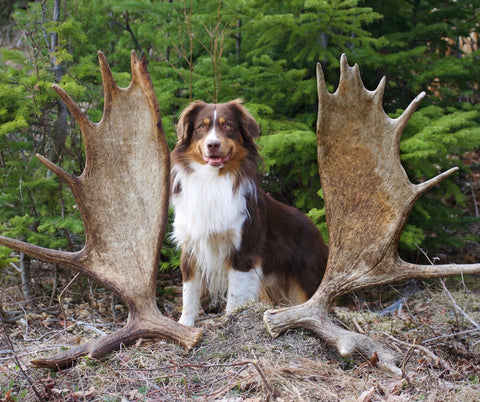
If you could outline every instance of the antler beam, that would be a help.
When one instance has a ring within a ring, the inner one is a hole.
[[[370,356],[377,351],[380,365],[396,373],[400,373],[400,369],[395,365],[397,358],[394,353],[368,337],[340,328],[332,322],[328,315],[329,310],[339,296],[358,289],[386,284],[410,278],[431,278],[480,272],[480,264],[460,265],[418,265],[405,262],[398,255],[399,239],[407,218],[418,198],[427,190],[455,172],[458,168],[453,168],[421,184],[415,185],[410,182],[400,162],[399,154],[400,138],[404,128],[425,94],[418,95],[399,118],[393,120],[384,111],[382,105],[385,82],[384,77],[375,91],[368,91],[362,83],[358,65],[348,66],[346,57],[342,54],[339,87],[333,95],[327,91],[321,66],[317,65],[317,75],[319,104],[317,126],[317,143],[319,171],[325,202],[326,216],[330,240],[328,262],[325,275],[317,291],[309,301],[301,305],[283,309],[266,311],[264,318],[271,335],[277,336],[288,328],[302,327],[310,330],[336,347],[344,357],[358,351]]]

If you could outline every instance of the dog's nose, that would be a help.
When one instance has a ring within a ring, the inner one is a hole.
[[[210,152],[215,152],[219,149],[221,144],[220,143],[218,140],[212,140],[207,143],[207,147]]]

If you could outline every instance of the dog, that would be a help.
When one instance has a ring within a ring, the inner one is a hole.
[[[179,323],[193,327],[201,309],[201,298],[206,287],[214,303],[226,295],[226,310],[227,314],[249,301],[257,300],[261,296],[266,297],[274,304],[283,303],[298,304],[306,301],[315,293],[324,274],[328,256],[328,249],[319,231],[310,219],[297,209],[277,201],[259,187],[260,175],[259,168],[260,156],[254,140],[260,133],[259,125],[239,100],[221,104],[209,104],[202,101],[193,102],[181,113],[177,126],[178,141],[171,155],[171,200],[174,210],[172,239],[181,249],[181,270],[183,282],[183,308]]]

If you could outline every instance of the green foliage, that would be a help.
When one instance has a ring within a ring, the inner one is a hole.
[[[360,4],[371,7],[384,17],[371,23],[369,30],[374,38],[381,36],[387,41],[378,54],[366,53],[362,50],[358,54],[358,62],[363,68],[372,71],[364,76],[367,85],[375,85],[383,75],[387,76],[389,88],[385,94],[387,110],[393,111],[399,107],[404,108],[420,91],[425,90],[432,101],[444,107],[458,103],[460,99],[467,100],[474,99],[473,93],[480,79],[480,70],[476,68],[478,52],[471,52],[469,46],[462,46],[469,35],[479,31],[478,16],[480,5],[478,1],[459,0],[446,3],[440,0],[393,0],[389,1],[377,0],[363,0]]]
[[[296,129],[292,123],[288,123],[283,126],[283,131],[279,130],[277,134],[273,134],[260,137],[258,142],[261,148],[261,152],[265,162],[264,188],[277,199],[307,211],[323,202],[317,194],[320,187],[320,182],[318,174],[315,134],[311,131]],[[291,126],[290,131],[286,130],[287,126]]]
[[[431,105],[419,110],[414,114],[406,128],[401,143],[401,160],[409,176],[414,183],[420,182],[430,178],[455,165],[460,167],[460,171],[457,175],[461,177],[470,171],[463,163],[460,157],[465,151],[478,149],[480,145],[480,118],[479,113],[480,105],[459,104],[457,108],[442,108],[438,106]],[[407,249],[413,250],[416,244],[424,243],[427,248],[435,249],[439,244],[457,247],[462,244],[462,238],[457,234],[464,232],[463,239],[474,239],[468,234],[469,222],[473,222],[471,217],[465,216],[464,207],[465,196],[458,185],[452,180],[445,180],[435,189],[429,192],[418,200],[411,215],[407,229],[402,238],[402,246]],[[427,237],[426,233],[435,234],[432,238]]]
[[[29,9],[18,9],[14,14],[18,23],[24,30],[27,40],[25,44],[26,51],[0,49],[0,145],[1,159],[0,170],[2,177],[0,192],[0,220],[2,224],[1,234],[25,240],[45,247],[72,250],[77,248],[81,242],[82,223],[70,192],[64,190],[55,176],[50,174],[39,162],[35,156],[36,152],[47,156],[53,140],[53,125],[57,117],[56,110],[57,95],[51,88],[54,78],[53,67],[59,63],[71,63],[73,59],[64,46],[71,40],[77,41],[86,40],[79,22],[68,18],[64,24],[54,24],[47,21],[41,26],[40,22],[45,15],[46,9],[40,3],[30,4]],[[58,35],[60,45],[54,52],[42,46],[43,40],[54,32]],[[71,136],[68,140],[65,155],[78,153],[78,133]],[[81,87],[68,77],[64,81],[70,88],[74,95],[83,93],[72,89]],[[0,266],[7,264],[11,261],[11,256],[2,252],[0,256]],[[63,164],[70,167],[75,164],[70,155]],[[74,171],[80,170],[77,164]],[[39,23],[42,29],[38,29]]]
[[[83,225],[71,193],[33,157],[36,153],[57,158],[56,162],[69,172],[78,175],[84,169],[84,153],[80,131],[71,118],[67,125],[68,136],[58,156],[53,153],[57,123],[61,120],[56,93],[50,87],[56,81],[73,97],[93,122],[102,117],[103,97],[96,53],[99,49],[106,54],[119,85],[126,86],[130,81],[130,49],[146,53],[169,145],[173,147],[176,141],[175,124],[182,109],[194,99],[221,102],[241,97],[260,124],[263,131],[259,141],[265,169],[264,186],[275,198],[298,207],[307,213],[327,237],[324,208],[316,160],[315,126],[317,110],[315,70],[317,61],[321,63],[327,78],[329,90],[334,91],[339,76],[338,61],[341,53],[346,53],[350,63],[359,63],[366,88],[374,89],[382,76],[386,74],[385,109],[397,116],[420,91],[427,91],[427,97],[406,128],[401,144],[401,160],[412,182],[421,182],[455,165],[461,168],[459,173],[432,190],[418,201],[401,238],[401,249],[412,250],[419,244],[434,250],[442,244],[460,245],[461,238],[450,233],[468,227],[461,181],[469,171],[460,161],[464,152],[480,147],[478,92],[480,71],[477,67],[478,51],[465,52],[462,39],[479,30],[478,21],[479,1],[401,0],[386,1],[374,0],[293,0],[289,1],[223,0],[157,2],[120,0],[61,2],[60,19],[53,20],[53,0],[9,1],[0,21],[21,38],[20,45],[0,47],[0,169],[1,174],[0,205],[1,233],[49,247],[73,250],[81,247]],[[162,269],[179,266],[178,253],[167,238],[162,250],[160,265]],[[8,264],[11,256],[0,249],[0,264]]]
[[[320,231],[325,242],[328,244],[329,238],[328,228],[327,225],[325,217],[325,208],[317,209],[319,208],[312,208],[307,214],[308,217],[315,223],[317,227]]]

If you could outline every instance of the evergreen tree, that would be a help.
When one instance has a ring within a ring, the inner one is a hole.
[[[52,156],[68,170],[79,173],[83,162],[80,139],[77,131],[67,126],[66,120],[62,121],[60,134],[64,136],[67,129],[70,135],[64,148],[65,136],[59,144],[57,135],[59,131],[55,126],[59,119],[58,97],[51,88],[52,83],[62,80],[62,85],[68,87],[71,93],[85,92],[70,75],[56,75],[55,69],[59,66],[64,67],[73,61],[66,48],[71,41],[83,38],[79,23],[70,19],[64,22],[47,20],[48,16],[52,16],[54,3],[31,3],[26,9],[19,9],[14,13],[19,29],[23,30],[26,39],[24,51],[1,49],[0,80],[0,135],[2,183],[0,194],[0,218],[2,222],[2,234],[23,239],[42,246],[72,250],[81,245],[82,224],[71,193],[60,184],[55,176],[50,174],[37,160],[35,153]]]
[[[372,23],[369,28],[374,37],[383,36],[388,42],[377,54],[358,52],[359,63],[367,70],[365,76],[367,85],[373,85],[384,75],[390,79],[386,93],[386,110],[393,111],[399,107],[405,107],[420,91],[427,91],[429,101],[444,107],[451,106],[462,101],[478,102],[478,85],[480,81],[480,71],[477,66],[479,53],[475,38],[479,30],[480,1],[476,0],[443,1],[439,0],[395,0],[386,2],[375,0],[363,0],[362,3],[383,15],[382,19]]]
[[[21,49],[0,48],[0,168],[3,173],[0,209],[3,234],[19,237],[50,247],[73,249],[81,245],[81,223],[71,193],[33,157],[37,152],[46,155],[55,147],[55,124],[59,119],[58,98],[49,86],[57,80],[80,103],[92,121],[98,121],[102,114],[103,98],[96,51],[101,50],[107,55],[119,86],[130,83],[130,49],[146,53],[170,147],[176,142],[175,123],[181,110],[194,98],[218,103],[241,97],[260,123],[263,132],[258,142],[265,160],[264,187],[277,198],[302,209],[325,231],[323,203],[316,163],[315,128],[317,101],[315,73],[316,63],[321,62],[333,92],[339,76],[338,61],[341,53],[346,53],[350,63],[358,62],[366,87],[373,89],[384,74],[387,78],[385,109],[394,117],[421,91],[427,91],[428,96],[407,127],[401,146],[403,164],[413,181],[420,182],[455,164],[462,166],[462,172],[432,191],[418,203],[403,236],[402,247],[410,249],[420,242],[433,249],[441,244],[460,244],[449,232],[466,221],[460,182],[467,169],[460,163],[463,152],[479,147],[478,94],[479,76],[477,48],[468,49],[464,40],[478,31],[479,1],[397,0],[386,2],[375,0],[316,1],[302,0],[261,2],[257,0],[206,0],[202,2],[179,0],[161,2],[118,0],[63,2],[59,18],[54,19],[55,0],[9,2],[9,9],[1,17],[13,32],[22,32]],[[69,118],[58,164],[76,175],[83,170],[84,159],[80,133],[74,121]],[[179,262],[173,250],[168,244],[164,251],[165,259]],[[55,76],[55,70],[60,64],[63,74]]]

